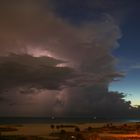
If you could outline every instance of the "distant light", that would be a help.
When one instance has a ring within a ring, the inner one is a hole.
[[[95,115],[93,119],[97,119],[97,117]]]
[[[27,52],[35,57],[46,56],[55,58],[56,57],[52,55],[52,53],[46,50],[36,49],[29,49],[29,52]]]
[[[38,48],[35,48],[31,46],[30,46],[26,48],[26,53],[35,57],[47,56],[48,57],[56,58],[56,56],[50,52],[50,51]]]
[[[53,120],[56,118],[53,116],[50,118]]]
[[[69,66],[65,63],[60,63],[62,64],[57,64],[56,67],[65,67]]]
[[[77,138],[75,136],[71,136],[72,140],[73,139]]]

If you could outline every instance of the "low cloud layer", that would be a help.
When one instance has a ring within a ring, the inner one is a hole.
[[[67,18],[63,18],[61,14],[56,13],[55,9],[59,8],[60,11],[59,4],[54,5],[54,3],[50,5],[45,1],[29,0],[12,2],[7,0],[2,2],[0,7],[1,11],[0,18],[1,21],[0,26],[0,55],[1,53],[0,62],[0,88],[1,92],[6,91],[6,93],[1,95],[1,101],[3,98],[8,98],[9,103],[5,101],[5,108],[9,111],[7,112],[0,108],[1,112],[7,115],[14,109],[16,115],[47,116],[51,115],[62,116],[67,115],[71,116],[78,115],[91,115],[106,116],[106,114],[110,114],[111,116],[118,115],[128,115],[130,112],[131,103],[124,100],[124,95],[121,93],[108,91],[108,86],[112,81],[117,80],[123,76],[123,74],[115,70],[116,59],[111,55],[114,48],[118,47],[118,41],[121,37],[121,34],[119,26],[115,19],[107,13],[102,12],[99,18],[94,18],[89,21],[84,21],[84,17],[80,20],[80,24],[74,24],[76,16],[71,24]],[[48,51],[54,59],[46,57],[34,57],[34,55],[38,56],[45,51]],[[106,9],[106,5],[96,2],[98,9]],[[59,59],[67,62],[64,67],[56,67],[56,65],[62,63]],[[84,15],[89,16],[95,12],[90,10],[90,14],[85,11]],[[93,1],[87,1],[95,8]],[[72,70],[76,72],[76,76],[74,78]],[[59,89],[59,90],[54,93],[51,89],[55,90]],[[17,54],[11,55],[8,54],[12,52]],[[28,111],[26,110],[27,106],[30,106]],[[61,90],[60,86],[64,88]],[[28,98],[29,95],[32,98]],[[35,107],[35,109],[30,109]]]
[[[32,93],[31,88],[42,89],[58,90],[59,89],[66,84],[66,81],[70,78],[72,78],[72,69],[65,67],[57,67],[56,65],[60,63],[61,61],[53,59],[54,58],[44,57],[34,57],[30,55],[25,54],[21,55],[11,54],[12,55],[0,57],[0,88],[1,92],[8,91],[11,89],[21,87],[21,89],[25,87],[25,90],[27,87],[29,91],[27,92]]]

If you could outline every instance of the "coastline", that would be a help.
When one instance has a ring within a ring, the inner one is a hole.
[[[93,122],[80,122],[82,121],[74,122],[59,122],[52,120],[52,122],[42,123],[44,122],[38,123],[30,123],[28,120],[28,123],[17,123],[1,124],[0,127],[0,139],[15,140],[25,139],[38,140],[65,140],[66,136],[68,140],[72,140],[72,136],[76,140],[76,137],[80,137],[84,138],[81,140],[97,140],[95,139],[102,140],[111,140],[132,139],[139,140],[140,138],[140,122],[138,121],[135,122],[131,121],[132,122],[126,121],[117,121]]]
[[[78,127],[79,128],[81,132],[83,132],[90,127],[94,129],[96,128],[97,129],[101,129],[109,124],[107,123],[79,123],[81,124],[77,123],[71,123],[73,124],[67,123],[69,124],[65,123],[61,124],[62,123],[56,123],[52,125],[55,125],[53,126],[63,125],[63,128],[59,128],[59,130],[56,128],[55,127],[52,131],[51,125],[53,124],[6,124],[0,125],[0,128],[10,128],[17,129],[17,131],[9,131],[1,132],[1,135],[21,135],[30,136],[28,135],[37,136],[48,136],[53,130],[53,132],[57,132],[61,130],[62,129],[63,129],[67,132],[74,132],[75,127]],[[137,125],[135,124],[140,124],[140,123],[130,122],[130,123],[114,122],[116,123],[111,123],[112,126],[117,127],[121,126],[123,127],[125,125],[130,127],[134,127]],[[75,126],[73,127],[64,127],[66,126]]]

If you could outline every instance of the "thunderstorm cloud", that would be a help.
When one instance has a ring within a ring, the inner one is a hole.
[[[104,0],[94,1],[89,0],[85,1],[61,0],[58,5],[58,1],[30,0],[12,0],[1,0],[0,3],[0,79],[0,89],[1,95],[0,99],[2,105],[5,106],[5,110],[0,106],[0,111],[5,115],[10,115],[10,112],[14,111],[16,115],[45,116],[54,115],[58,116],[71,115],[89,115],[106,116],[106,114],[115,115],[128,115],[130,112],[131,102],[125,101],[123,93],[111,92],[108,90],[109,84],[113,81],[118,80],[125,75],[115,69],[116,60],[112,54],[113,49],[119,46],[118,41],[121,37],[121,33],[119,24],[113,16],[117,14],[115,7],[119,5],[120,6],[119,2],[111,3],[111,1],[105,2]],[[46,51],[50,53],[51,57],[39,55]],[[115,8],[111,15],[111,9],[107,8],[111,6]],[[98,11],[100,12],[99,17],[93,15]],[[122,7],[124,3],[120,3]]]

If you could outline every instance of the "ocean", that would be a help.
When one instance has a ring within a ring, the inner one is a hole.
[[[132,122],[140,122],[140,118],[103,118],[87,117],[62,117],[64,118],[56,117],[57,118],[53,117],[40,117],[36,118],[30,117],[0,117],[0,124],[43,124],[60,123],[101,123],[106,122],[104,123],[113,122],[111,123],[116,122],[121,122],[125,123]]]

